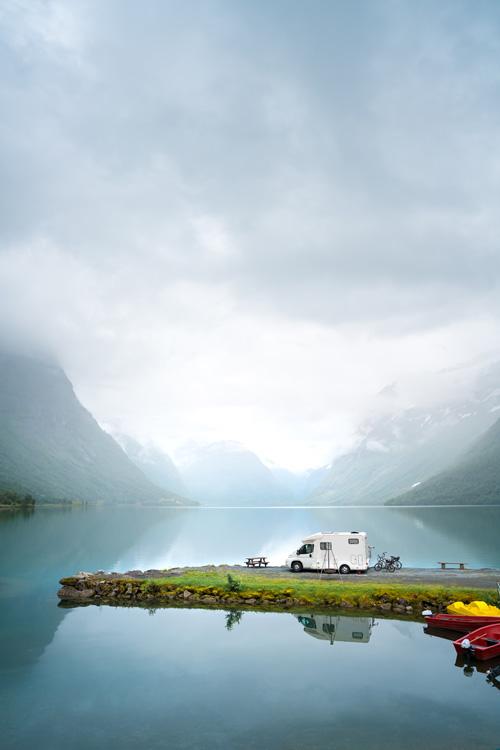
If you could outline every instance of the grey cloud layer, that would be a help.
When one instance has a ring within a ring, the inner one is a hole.
[[[495,3],[298,3],[163,2],[49,3],[7,5],[2,12],[2,238],[7,249],[42,238],[104,272],[118,263],[151,267],[152,285],[182,279],[229,285],[241,304],[272,306],[284,313],[330,321],[415,316],[415,303],[421,300],[421,323],[456,313],[457,304],[488,306],[498,283],[499,93],[500,10]]]

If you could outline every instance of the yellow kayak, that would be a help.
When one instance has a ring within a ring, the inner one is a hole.
[[[500,616],[500,609],[483,601],[475,601],[465,605],[463,602],[455,602],[447,607],[447,613],[455,615],[478,616],[494,617]]]

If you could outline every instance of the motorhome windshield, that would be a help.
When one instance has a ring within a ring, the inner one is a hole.
[[[302,545],[297,551],[298,556],[299,555],[304,554],[310,554],[313,552],[314,548],[314,544],[310,543]]]

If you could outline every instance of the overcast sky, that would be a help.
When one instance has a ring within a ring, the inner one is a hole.
[[[237,440],[279,464],[298,469],[325,462],[348,441],[377,391],[389,382],[441,369],[499,348],[500,191],[500,2],[429,2],[254,0],[45,2],[4,0],[0,6],[0,337],[55,351],[81,399],[101,422],[174,450],[188,441]]]

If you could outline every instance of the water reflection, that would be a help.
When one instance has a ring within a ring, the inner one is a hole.
[[[469,654],[458,654],[455,660],[455,667],[461,670],[465,678],[472,678],[476,675],[486,675],[485,681],[487,685],[500,690],[500,659],[485,661],[475,661]]]
[[[246,555],[265,554],[275,564],[282,564],[287,555],[306,534],[323,529],[366,529],[369,534],[369,540],[378,550],[397,549],[407,565],[433,565],[437,559],[466,559],[470,566],[500,566],[500,546],[497,538],[500,525],[500,508],[425,508],[421,509],[365,508],[196,509],[117,508],[89,507],[0,512],[0,658],[4,664],[29,664],[38,659],[52,639],[67,611],[54,605],[58,579],[79,570],[107,570],[229,563],[242,563]]]
[[[294,615],[298,621],[303,627],[305,633],[314,638],[327,641],[332,645],[336,642],[344,642],[367,643],[369,642],[374,624],[374,619],[366,617],[355,617],[341,616],[329,614],[322,614],[318,615]]]
[[[168,747],[189,750],[208,747],[214,750],[306,747],[311,750],[348,750],[359,745],[375,750],[441,750],[445,748],[488,750],[498,746],[498,692],[485,690],[483,680],[466,680],[452,667],[448,642],[423,637],[421,624],[381,619],[372,639],[372,618],[315,614],[246,612],[238,621],[238,610],[159,608],[152,618],[145,609],[130,607],[80,607],[69,610],[43,655],[23,674],[4,675],[0,683],[0,706],[3,713],[2,740],[5,750],[22,750],[35,747],[41,750],[94,750],[115,745],[123,750]],[[336,637],[334,650],[325,650],[332,636]],[[322,634],[321,638],[311,637],[310,629]],[[364,642],[362,649],[350,644]]]
[[[15,511],[0,512],[0,662],[3,668],[28,667],[42,655],[67,613],[66,609],[55,606],[58,580],[63,576],[81,570],[110,569],[136,544],[147,538],[158,519],[157,514],[138,509],[93,508],[83,506],[76,508],[39,509],[33,512]],[[170,517],[163,515],[162,544],[168,546],[178,536],[181,517],[173,512]]]
[[[475,660],[473,655],[469,653],[457,653],[453,650],[455,656],[454,667],[461,670],[464,677],[469,679],[477,675],[486,675],[486,683],[490,686],[494,687],[500,690],[500,657],[487,661]],[[463,632],[456,632],[449,630],[427,626],[423,628],[424,634],[434,638],[449,641],[451,649],[453,641],[463,635]]]
[[[225,624],[226,630],[231,631],[235,625],[239,625],[243,616],[243,611],[239,610],[230,610],[226,612],[225,619]]]

